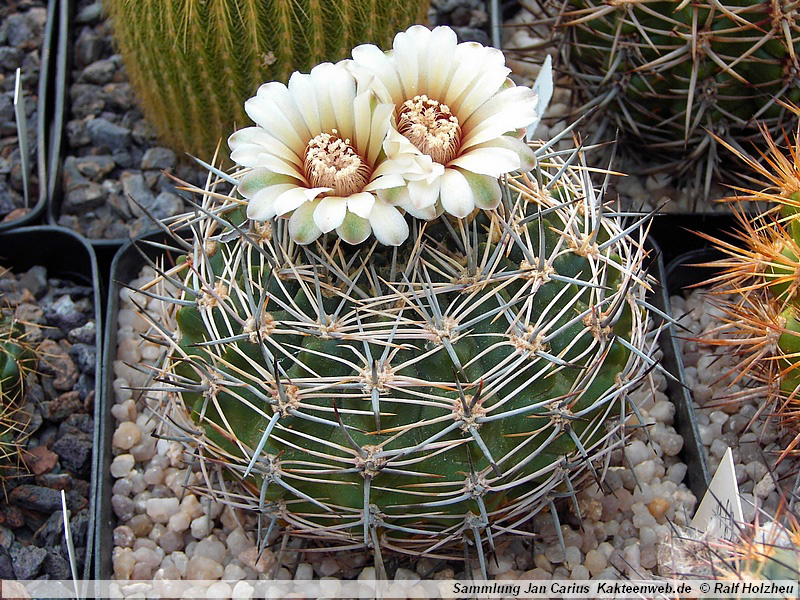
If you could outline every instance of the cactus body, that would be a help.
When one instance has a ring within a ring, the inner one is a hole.
[[[312,0],[209,0],[201,2],[186,0],[105,0],[105,7],[111,19],[115,43],[124,60],[127,73],[144,113],[163,141],[179,152],[188,152],[197,156],[212,156],[219,140],[225,139],[239,126],[249,121],[243,109],[244,100],[254,95],[260,83],[272,80],[286,81],[294,70],[308,71],[315,63],[344,59],[353,46],[360,43],[376,43],[387,46],[396,32],[413,23],[425,23],[428,1],[339,0],[319,2]]]
[[[621,439],[626,393],[652,364],[646,327],[644,249],[627,235],[619,218],[606,216],[584,170],[543,149],[536,172],[508,181],[500,208],[463,219],[413,222],[411,239],[398,249],[365,243],[354,247],[322,237],[315,246],[299,247],[289,241],[284,219],[268,225],[244,223],[240,204],[231,198],[219,208],[207,194],[206,210],[188,254],[169,278],[184,291],[173,311],[178,334],[158,323],[170,351],[162,375],[173,384],[171,421],[180,424],[198,459],[207,463],[211,492],[232,504],[260,511],[263,535],[279,523],[290,533],[344,547],[449,556],[452,546],[464,543],[487,549],[496,535],[514,530],[560,498],[571,497],[584,479],[602,476],[593,466]],[[241,482],[234,492],[228,477]]]
[[[7,473],[15,473],[21,463],[21,453],[24,441],[27,436],[27,421],[31,418],[26,412],[21,410],[25,379],[30,371],[35,368],[37,359],[35,351],[25,339],[25,331],[23,326],[13,318],[3,315],[0,319],[0,481],[3,481]]]
[[[800,210],[800,128],[795,131],[793,140],[785,133],[783,140],[775,140],[764,126],[762,132],[767,149],[759,159],[739,153],[751,172],[748,176],[754,189],[736,188],[742,194],[728,199],[732,202],[756,202],[765,207],[759,215],[749,214],[750,206],[735,203],[736,241],[704,236],[726,254],[726,258],[709,264],[721,270],[714,291],[721,294],[734,294],[732,301],[720,303],[726,315],[722,338],[712,343],[730,346],[742,355],[741,371],[761,386],[753,392],[774,405],[773,412],[793,438],[786,446],[786,453],[794,451],[800,439],[800,327]],[[787,108],[797,113],[796,107],[787,104]]]
[[[582,115],[590,106],[602,106],[600,113],[611,121],[611,132],[618,128],[625,143],[655,158],[665,170],[679,169],[707,187],[713,173],[719,171],[721,148],[708,132],[744,146],[746,141],[759,139],[757,121],[762,121],[775,133],[793,117],[775,98],[796,102],[800,99],[800,12],[791,0],[745,0],[677,2],[645,0],[606,2],[599,0],[571,0],[566,3],[543,0],[544,5],[561,26],[562,69],[574,80],[581,106],[576,112]]]

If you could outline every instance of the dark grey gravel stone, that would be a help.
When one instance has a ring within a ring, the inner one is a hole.
[[[2,46],[0,49],[0,64],[2,64],[4,68],[10,71],[13,71],[22,66],[24,57],[24,53],[21,49],[7,46]]]
[[[174,152],[168,148],[158,147],[150,147],[144,154],[141,164],[141,169],[153,169],[166,170],[170,169],[174,166],[176,157]]]
[[[117,165],[122,168],[130,168],[134,166],[134,158],[128,150],[124,149],[118,149],[113,151],[112,155]]]
[[[71,148],[78,148],[89,144],[91,141],[86,128],[86,123],[81,119],[74,119],[69,121],[66,126],[66,130],[68,142]]]
[[[95,61],[83,69],[81,78],[85,81],[99,85],[103,85],[111,82],[118,67],[116,63],[113,59],[108,58]]]
[[[8,16],[7,42],[11,46],[27,50],[32,50],[41,46],[44,26],[47,12],[45,8],[35,7],[24,13],[19,13]]]
[[[130,212],[134,215],[139,216],[143,214],[142,206],[149,209],[156,200],[149,188],[143,175],[137,172],[129,172],[127,171],[121,174],[121,180],[123,188],[123,192],[127,200]]]
[[[99,2],[94,2],[83,7],[78,13],[75,18],[75,22],[80,24],[91,23],[99,20],[102,14],[102,4]]]
[[[67,337],[68,341],[74,344],[90,344],[94,345],[96,341],[96,334],[97,330],[95,320],[90,320],[83,325],[74,329],[69,331]]]
[[[105,98],[100,93],[99,95],[97,86],[90,84],[85,84],[77,83],[70,86],[71,109],[74,117],[79,119],[83,119],[90,116],[100,114],[105,106]]]
[[[59,548],[54,548],[52,552],[48,552],[42,566],[42,572],[51,579],[69,581],[72,576],[69,561],[58,553]]]
[[[64,531],[63,524],[63,515],[62,510],[57,510],[51,514],[47,521],[33,534],[32,542],[37,546],[45,548],[52,547],[61,543],[61,539]]]
[[[23,287],[27,289],[36,297],[40,297],[47,290],[47,269],[42,266],[35,266],[18,277],[18,283]]]
[[[62,211],[69,214],[83,215],[88,211],[103,205],[105,196],[101,186],[94,182],[89,182],[66,193],[62,206]]]
[[[78,381],[75,386],[74,391],[78,391],[80,400],[85,401],[89,395],[95,390],[95,378],[91,375],[85,373],[80,375]]]
[[[92,443],[91,439],[72,434],[67,434],[57,439],[51,449],[59,456],[61,464],[64,468],[74,473],[79,476],[87,475],[91,460],[92,450]]]
[[[0,526],[0,547],[8,549],[15,540],[15,536],[13,532],[10,528],[4,526]]]
[[[151,215],[158,219],[165,219],[180,214],[184,212],[182,199],[178,196],[169,192],[161,192],[155,199],[151,206],[147,207]]]
[[[58,297],[55,301],[44,306],[45,318],[50,322],[66,332],[81,326],[86,323],[87,317],[76,307],[75,303],[67,293]]]
[[[121,150],[130,143],[131,137],[131,133],[129,129],[115,124],[103,118],[97,118],[87,122],[87,129],[92,142],[95,146],[107,148],[111,151]]]
[[[11,580],[15,579],[15,575],[12,561],[7,548],[4,546],[0,545],[0,579],[5,580]]]
[[[45,549],[32,545],[21,548],[13,563],[13,568],[16,578],[22,580],[29,580],[37,577],[48,553]]]
[[[112,156],[108,155],[88,155],[76,159],[76,167],[79,172],[90,179],[96,181],[111,172],[115,167],[115,162]]]
[[[91,28],[83,28],[74,45],[75,59],[78,66],[83,67],[95,62],[101,57],[103,50],[103,41]]]
[[[95,373],[96,360],[97,354],[94,345],[83,343],[74,343],[68,351],[70,355],[73,359],[80,372],[92,375]]]

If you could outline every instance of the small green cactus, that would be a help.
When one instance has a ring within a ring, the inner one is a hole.
[[[254,95],[259,85],[270,80],[286,81],[293,70],[307,71],[317,63],[345,58],[355,44],[372,43],[388,46],[396,32],[414,23],[424,23],[427,19],[428,0],[290,0],[284,1],[254,0],[105,0],[104,4],[112,23],[114,39],[141,107],[163,142],[180,152],[188,152],[196,156],[212,156],[218,143],[249,120],[243,109],[244,100]]]
[[[176,267],[159,277],[183,291],[180,298],[145,292],[163,299],[171,317],[152,322],[169,354],[158,376],[172,386],[170,410],[163,416],[201,462],[215,497],[260,513],[260,541],[281,524],[287,535],[309,538],[343,548],[372,548],[378,559],[383,551],[460,558],[454,547],[489,550],[496,536],[519,528],[544,508],[556,518],[555,501],[573,497],[583,481],[602,477],[593,465],[623,438],[627,393],[654,364],[651,355],[655,338],[648,334],[646,251],[628,232],[641,231],[642,223],[607,214],[575,150],[565,156],[544,147],[537,149],[537,169],[506,181],[498,209],[424,223],[412,219],[410,240],[397,248],[366,242],[352,246],[328,235],[305,247],[291,242],[285,218],[265,224],[246,221],[240,198],[206,194],[195,236]]]
[[[27,416],[21,410],[25,381],[29,372],[35,368],[37,360],[35,349],[25,340],[25,330],[22,324],[8,316],[0,316],[0,479],[19,468],[21,464],[22,443],[25,436]]]
[[[800,127],[795,132],[794,141],[786,133],[782,141],[773,138],[764,126],[762,132],[766,149],[759,159],[738,153],[750,169],[751,188],[737,188],[738,195],[726,200],[733,202],[736,226],[735,241],[702,235],[725,254],[725,258],[709,264],[720,270],[713,292],[720,294],[733,294],[734,301],[720,303],[727,316],[723,335],[710,343],[728,346],[742,355],[738,379],[746,374],[764,387],[758,392],[774,406],[770,414],[780,420],[791,437],[785,448],[785,454],[796,452],[800,437],[800,281],[797,276],[800,271]],[[759,215],[750,213],[752,206],[743,203],[757,203],[764,208]],[[794,113],[800,112],[798,108],[787,104],[786,108]]]

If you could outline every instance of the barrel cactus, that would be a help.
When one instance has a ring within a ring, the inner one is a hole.
[[[355,44],[369,42],[387,45],[398,30],[427,20],[428,0],[340,0],[321,2],[302,0],[283,2],[256,0],[210,0],[199,2],[188,0],[104,0],[104,6],[111,20],[115,45],[121,54],[133,89],[145,115],[163,141],[178,151],[202,157],[212,155],[217,144],[248,120],[241,107],[263,81],[285,81],[294,70],[308,70],[319,62],[344,58]]]
[[[719,338],[712,343],[729,346],[742,355],[739,379],[745,375],[761,386],[753,392],[765,398],[773,405],[772,414],[779,419],[793,438],[786,447],[786,453],[794,451],[800,439],[800,359],[800,290],[796,276],[800,270],[800,128],[795,131],[793,141],[787,133],[782,140],[774,138],[765,126],[761,131],[767,149],[759,159],[743,153],[737,153],[749,168],[746,172],[753,185],[737,189],[737,195],[727,199],[733,203],[736,227],[733,240],[703,235],[727,256],[710,264],[720,270],[713,292],[733,299],[719,302],[727,316]],[[763,208],[755,215],[751,211],[754,202]],[[797,107],[786,105],[794,113],[800,112]]]
[[[600,0],[538,0],[559,26],[562,70],[570,75],[577,92],[580,114],[593,107],[619,131],[625,143],[658,159],[659,166],[669,171],[679,171],[693,179],[697,188],[707,190],[712,177],[720,174],[722,148],[707,132],[712,132],[727,140],[748,147],[747,140],[758,140],[757,120],[765,124],[774,135],[793,117],[775,98],[797,102],[800,96],[800,11],[792,0],[751,0],[674,2],[647,0],[608,2]]]
[[[214,168],[192,221],[190,240],[175,238],[182,255],[145,293],[164,302],[163,317],[151,322],[167,351],[157,377],[166,383],[163,418],[206,474],[206,493],[259,514],[261,541],[280,524],[286,533],[343,548],[371,548],[379,559],[383,552],[453,556],[454,548],[489,550],[500,533],[515,532],[544,508],[557,519],[556,500],[573,497],[584,480],[601,480],[603,462],[624,437],[628,393],[653,366],[642,217],[609,212],[579,149],[553,151],[554,142],[527,145],[520,136],[535,118],[536,94],[507,80],[500,52],[471,43],[457,44],[453,30],[414,27],[396,37],[393,55],[365,46],[354,49],[352,64],[316,66],[309,75],[293,74],[288,86],[267,83],[246,107],[258,125],[231,135],[232,159],[243,167],[229,175]],[[179,292],[176,298],[157,290],[160,282]]]
[[[170,352],[159,376],[173,385],[168,418],[208,473],[210,494],[263,515],[263,535],[279,523],[291,534],[347,547],[445,556],[460,543],[491,545],[495,535],[516,530],[543,508],[553,510],[556,499],[573,496],[584,480],[602,477],[601,462],[621,438],[628,392],[652,364],[647,330],[645,252],[620,219],[605,213],[584,169],[567,166],[564,158],[540,148],[537,169],[505,183],[499,208],[465,218],[411,223],[411,240],[395,249],[369,241],[352,247],[325,237],[306,247],[291,241],[286,220],[264,224],[246,221],[239,198],[208,195],[184,256],[162,279],[183,291],[175,301],[163,296],[169,317],[155,324]]]

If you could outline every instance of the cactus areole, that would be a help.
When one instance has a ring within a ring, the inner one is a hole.
[[[353,246],[327,235],[304,247],[292,242],[285,219],[263,224],[247,220],[240,199],[205,196],[194,243],[168,278],[184,292],[171,306],[178,332],[158,323],[168,354],[161,376],[174,386],[168,420],[193,442],[187,445],[204,465],[209,493],[231,504],[259,511],[261,537],[279,525],[288,533],[338,546],[445,556],[461,543],[487,550],[498,534],[515,532],[544,507],[555,512],[554,501],[574,496],[582,482],[602,477],[602,462],[621,439],[627,395],[653,363],[647,331],[645,252],[620,217],[606,215],[582,168],[569,166],[563,157],[540,147],[536,171],[507,180],[499,207],[460,219],[450,217],[427,223],[410,219],[410,241],[396,248],[370,241]]]

